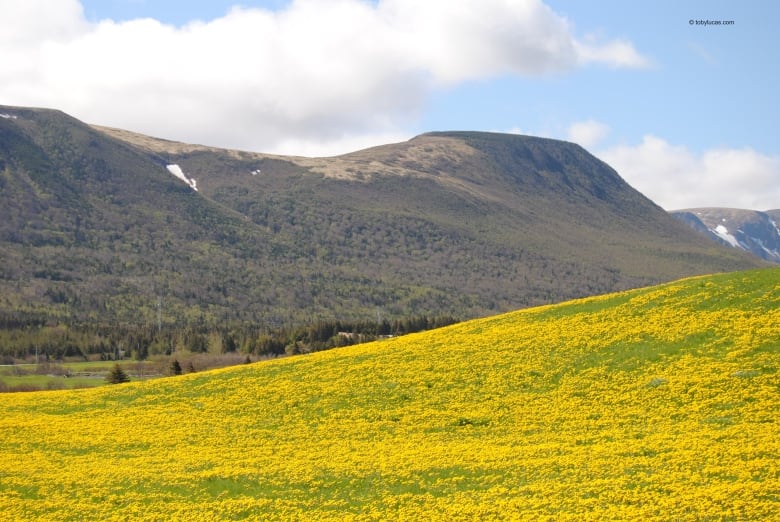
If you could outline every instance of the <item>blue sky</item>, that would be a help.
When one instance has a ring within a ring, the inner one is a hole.
[[[0,15],[16,28],[17,35],[0,39],[0,49],[20,62],[0,73],[0,104],[54,106],[90,122],[121,127],[171,139],[268,152],[308,155],[330,155],[391,141],[399,141],[430,130],[485,130],[539,135],[576,141],[611,165],[634,186],[667,209],[703,206],[724,206],[761,209],[780,208],[780,141],[776,130],[780,112],[776,97],[780,75],[779,1],[656,0],[643,2],[555,0],[378,0],[216,1],[140,0],[59,0],[53,10],[51,0],[8,0],[0,6]],[[735,22],[728,25],[701,25],[698,20]]]

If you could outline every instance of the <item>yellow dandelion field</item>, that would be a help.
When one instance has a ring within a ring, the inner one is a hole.
[[[83,390],[0,395],[0,520],[772,520],[780,517],[780,268],[682,280],[665,285],[515,312],[370,344],[184,376]]]

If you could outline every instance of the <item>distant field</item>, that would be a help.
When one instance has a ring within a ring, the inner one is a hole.
[[[40,362],[40,364],[20,364],[0,366],[0,392],[22,392],[46,390],[74,389],[107,385],[105,378],[115,364],[119,364],[132,381],[163,377],[170,374],[170,364],[174,359],[180,362],[183,373],[236,365],[245,363],[247,355],[238,353],[212,354],[197,354],[176,352],[170,356],[157,356],[147,360],[137,361],[128,359],[117,361],[68,361]]]
[[[5,520],[437,520],[513,519],[560,520],[780,520],[780,268],[685,279],[665,285],[515,312],[370,344],[194,374],[84,390],[0,395],[0,517]]]
[[[82,361],[70,362],[43,362],[39,364],[24,364],[0,366],[0,392],[17,391],[71,389],[100,386],[106,384],[105,377],[116,363],[112,361]],[[164,365],[158,362],[138,361],[120,361],[120,366],[134,379],[144,379],[154,376],[160,376]]]

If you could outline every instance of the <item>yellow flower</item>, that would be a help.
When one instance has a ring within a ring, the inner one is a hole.
[[[620,520],[780,519],[780,442],[777,436],[780,400],[780,269],[701,278],[480,319],[438,330],[311,355],[115,387],[0,395],[0,517],[4,520],[472,520],[477,519]]]

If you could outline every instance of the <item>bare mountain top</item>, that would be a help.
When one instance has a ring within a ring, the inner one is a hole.
[[[757,211],[753,210],[726,208],[694,208],[675,211],[671,214],[702,234],[723,244],[749,252],[765,260],[780,263],[780,210]]]

